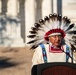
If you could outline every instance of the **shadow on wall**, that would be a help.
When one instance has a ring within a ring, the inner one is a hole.
[[[18,38],[18,30],[19,32],[18,28],[20,25],[20,21],[18,17],[7,16],[5,15],[0,15],[0,46],[8,46],[6,45],[10,46],[13,42],[13,41],[17,36]]]

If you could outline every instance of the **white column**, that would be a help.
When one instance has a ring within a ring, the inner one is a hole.
[[[10,24],[7,24],[6,28],[7,26],[7,32],[8,30],[7,35],[9,34],[10,31],[10,36],[8,36],[10,39],[11,37],[11,39],[13,42],[11,44],[12,47],[20,47],[24,46],[23,39],[21,37],[21,24],[19,23],[14,22],[17,21],[18,21],[17,15],[19,10],[18,6],[19,8],[19,6],[18,2],[19,4],[18,0],[10,0],[8,1],[7,10],[7,15],[8,17],[11,16],[10,18],[12,19],[12,23],[8,22]],[[8,29],[9,27],[9,31]],[[14,20],[16,21],[13,21]]]
[[[62,3],[63,7],[62,5],[63,12],[63,16],[66,16],[70,18],[71,20],[71,22],[76,23],[76,0],[62,0],[63,5]],[[68,12],[69,12],[69,13],[68,14]]]
[[[17,0],[9,0],[7,6],[7,15],[17,16],[17,6],[18,8],[17,4]]]
[[[14,42],[10,44],[12,45],[10,46],[14,46],[16,41],[18,40],[15,41],[16,38],[17,40],[16,34],[17,36],[17,29],[16,31],[17,27],[17,24],[14,22],[13,21],[13,19],[16,20],[17,12],[17,0],[8,0],[7,9],[7,13],[6,13],[8,17],[10,17],[12,19],[11,23],[12,22],[11,24],[8,20],[7,24],[8,23],[6,27],[7,27],[7,35],[9,32],[10,30],[10,36],[6,35]],[[9,28],[9,31],[8,30]]]
[[[25,9],[25,26],[26,24],[25,29],[26,27],[25,31],[26,29],[25,33],[26,37],[25,36],[26,41],[26,45],[29,40],[27,37],[28,33],[29,35],[29,31],[31,27],[32,26],[33,26],[35,22],[35,0],[26,0],[25,6],[26,4]]]
[[[57,13],[57,0],[53,0],[53,13]]]
[[[52,9],[51,0],[42,0],[42,18],[44,18],[44,16],[48,16],[51,12],[52,14]]]
[[[0,14],[2,11],[1,12],[2,9],[2,5],[1,0],[0,1]]]

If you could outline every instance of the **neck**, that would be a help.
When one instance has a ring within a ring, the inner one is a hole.
[[[49,43],[49,45],[55,48],[61,48],[61,45],[56,46],[51,43]]]

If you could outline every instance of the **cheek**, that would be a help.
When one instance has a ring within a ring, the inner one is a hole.
[[[53,38],[49,38],[49,41],[52,43],[56,42],[55,41],[55,39]]]

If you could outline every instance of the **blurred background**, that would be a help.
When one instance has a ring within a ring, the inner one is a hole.
[[[30,28],[34,25],[34,23],[39,21],[39,19],[44,18],[44,17],[49,15],[50,14],[54,13],[61,14],[63,16],[68,16],[71,20],[71,22],[76,24],[76,0],[0,0],[0,74],[3,75],[30,75],[31,73],[31,62],[33,53],[34,52],[29,50],[29,45],[28,47],[27,42],[30,40],[27,37],[27,36],[29,33]],[[74,28],[75,30],[76,28],[76,27]]]

